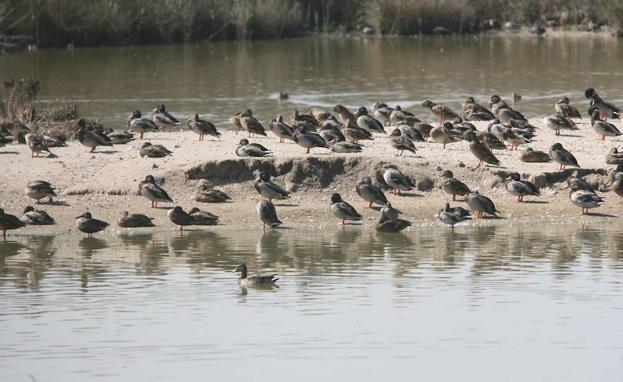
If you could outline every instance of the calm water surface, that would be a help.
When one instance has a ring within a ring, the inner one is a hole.
[[[506,227],[460,228],[456,230],[423,228],[400,235],[379,235],[368,230],[278,230],[266,232],[196,231],[182,236],[169,231],[147,235],[121,236],[105,235],[90,239],[75,236],[39,237],[14,236],[0,245],[0,381],[125,380],[129,381],[212,380],[337,380],[420,379],[430,381],[474,380],[485,381],[618,381],[623,368],[623,234],[617,226],[584,227],[519,225]],[[276,271],[282,277],[279,289],[241,291],[231,270],[243,261],[253,270]]]
[[[97,117],[110,127],[123,128],[128,113],[136,109],[149,112],[160,102],[164,102],[173,114],[185,118],[195,111],[224,127],[228,116],[250,106],[263,121],[279,113],[290,114],[295,107],[305,111],[312,106],[332,107],[338,102],[350,106],[371,105],[378,100],[409,107],[422,117],[428,117],[428,112],[419,107],[421,100],[428,98],[455,106],[468,95],[474,95],[484,103],[493,92],[508,97],[514,90],[524,96],[520,109],[531,116],[553,112],[553,103],[562,95],[568,95],[585,110],[586,101],[582,95],[586,86],[593,86],[614,102],[623,102],[622,78],[623,44],[622,39],[586,38],[465,37],[458,38],[335,39],[316,38],[245,43],[228,42],[165,46],[64,49],[54,49],[0,56],[0,77],[33,77],[42,80],[41,100],[69,99],[78,103],[84,116]],[[282,89],[292,94],[289,100],[279,103],[278,93]]]

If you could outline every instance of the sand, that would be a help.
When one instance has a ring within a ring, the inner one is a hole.
[[[24,145],[8,145],[0,150],[1,175],[0,205],[6,212],[20,216],[24,207],[35,202],[24,195],[24,187],[29,181],[41,179],[49,181],[60,190],[60,197],[52,204],[43,204],[37,207],[46,210],[58,221],[54,226],[28,226],[12,234],[52,234],[75,231],[75,217],[88,210],[96,217],[112,223],[109,232],[121,232],[115,222],[123,210],[144,213],[154,218],[160,229],[176,229],[165,215],[170,205],[155,209],[149,208],[149,202],[137,193],[139,182],[149,173],[164,180],[163,186],[178,204],[186,209],[196,206],[220,216],[220,226],[200,229],[261,229],[254,207],[260,198],[253,188],[251,180],[233,174],[228,185],[226,179],[220,179],[218,188],[228,193],[234,200],[224,204],[206,204],[193,201],[199,180],[187,179],[185,171],[209,161],[244,160],[235,155],[235,145],[243,135],[224,130],[221,139],[209,137],[203,142],[197,141],[197,135],[189,131],[146,134],[145,138],[155,144],[162,144],[174,152],[173,156],[160,159],[140,158],[139,149],[143,141],[137,140],[128,144],[99,148],[93,153],[76,141],[69,142],[69,147],[52,149],[58,158],[31,158],[29,149]],[[337,175],[326,188],[313,183],[313,176],[301,184],[291,185],[285,176],[276,178],[275,183],[297,187],[290,200],[276,202],[278,215],[286,227],[318,227],[335,226],[338,222],[329,212],[329,198],[332,192],[340,192],[345,200],[351,202],[364,217],[364,227],[372,228],[379,218],[379,210],[367,208],[367,203],[359,198],[355,191],[355,180],[368,173],[373,176],[371,167],[391,163],[420,181],[425,175],[435,183],[431,191],[414,191],[405,196],[388,196],[393,205],[404,212],[404,217],[416,225],[441,225],[433,216],[451,198],[440,189],[442,169],[449,169],[470,187],[492,198],[501,212],[502,219],[473,220],[469,225],[526,223],[535,222],[580,222],[619,218],[620,198],[611,192],[604,193],[605,205],[593,211],[599,214],[580,216],[580,209],[570,204],[564,182],[543,188],[541,198],[525,197],[526,203],[519,203],[506,191],[498,173],[516,171],[531,177],[547,172],[558,173],[558,163],[524,163],[519,160],[523,147],[516,151],[494,151],[502,163],[502,168],[490,167],[474,168],[478,162],[469,151],[467,142],[452,143],[444,150],[441,144],[431,142],[417,143],[417,155],[407,154],[402,157],[395,157],[387,136],[376,136],[374,142],[367,141],[362,154],[334,154],[325,149],[314,149],[311,155],[304,154],[304,149],[291,142],[281,144],[268,132],[269,136],[251,139],[272,149],[275,157],[266,161],[307,161],[312,157],[324,163],[341,158],[360,159],[355,173]],[[592,130],[588,119],[579,122],[579,130],[559,137],[543,126],[543,118],[536,118],[530,122],[541,128],[530,147],[548,152],[551,143],[560,142],[576,156],[583,169],[613,169],[604,162],[607,152],[613,147],[621,148],[621,138],[602,140]],[[478,129],[484,129],[488,123],[475,123]],[[467,206],[459,201],[452,204]]]

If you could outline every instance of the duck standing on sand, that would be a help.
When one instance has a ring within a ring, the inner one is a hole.
[[[345,220],[354,221],[361,221],[362,217],[355,209],[352,205],[342,200],[341,196],[338,192],[331,195],[331,203],[330,210],[333,215],[342,221],[342,225],[345,225]]]
[[[468,186],[459,180],[454,177],[452,171],[447,170],[443,172],[442,176],[444,180],[442,184],[442,189],[448,194],[452,195],[452,200],[455,201],[457,195],[464,197],[470,193],[471,191]]]
[[[3,234],[3,238],[6,239],[6,232],[9,230],[13,230],[25,227],[26,224],[19,219],[15,216],[10,214],[6,214],[3,209],[0,208],[0,229]]]
[[[31,157],[39,157],[40,152],[46,152],[50,156],[55,156],[49,149],[43,137],[33,134],[26,134],[25,139],[28,146],[31,151]]]
[[[466,201],[468,205],[471,210],[477,212],[477,218],[482,218],[484,214],[491,215],[497,217],[499,212],[496,208],[492,200],[484,195],[480,195],[476,190],[468,197]]]
[[[272,152],[267,148],[260,144],[256,143],[251,143],[246,139],[242,138],[237,146],[235,151],[237,156],[242,157],[264,157],[272,155]]]
[[[480,161],[476,167],[479,168],[482,164],[484,162],[492,165],[499,166],[500,162],[497,158],[488,147],[483,144],[478,140],[475,132],[471,131],[467,131],[464,135],[465,139],[470,142],[469,146],[470,150],[475,157]]]
[[[271,286],[275,284],[279,279],[278,274],[248,276],[248,272],[246,264],[239,264],[232,272],[240,272],[241,274],[240,279],[239,277],[238,282],[241,287],[258,286]]]
[[[143,117],[140,111],[137,110],[128,116],[128,126],[130,130],[139,133],[139,138],[143,140],[144,133],[149,132],[158,132],[159,130],[158,126],[151,120]]]
[[[265,136],[267,136],[265,130],[263,126],[258,119],[253,116],[252,110],[248,109],[240,115],[239,119],[240,125],[244,130],[248,132],[248,137],[251,138],[254,134]]]
[[[372,134],[368,130],[364,129],[349,121],[343,123],[341,128],[341,132],[346,139],[354,143],[358,143],[361,140],[373,140]]]
[[[589,110],[591,111],[588,113],[592,115],[592,111],[596,109],[599,111],[600,119],[604,121],[608,118],[619,119],[621,115],[621,109],[618,107],[602,99],[597,93],[594,88],[588,88],[585,92],[585,97],[591,100]]]
[[[271,228],[279,226],[283,223],[278,219],[275,207],[271,201],[262,200],[257,203],[256,208],[257,214],[263,224],[263,229],[265,229],[267,224]]]
[[[169,150],[162,145],[154,145],[149,142],[144,142],[141,148],[139,153],[142,158],[146,156],[149,158],[162,158],[168,156],[172,156],[173,152]]]
[[[393,148],[397,150],[395,156],[401,156],[405,150],[413,153],[414,154],[416,153],[416,149],[412,141],[406,137],[402,135],[401,130],[397,128],[392,131],[390,135],[390,143]]]
[[[467,210],[461,207],[450,207],[449,203],[446,203],[445,207],[438,212],[437,217],[440,221],[448,225],[450,225],[453,230],[455,225],[463,221],[471,219],[471,213]]]
[[[24,191],[25,195],[35,200],[38,205],[41,199],[48,198],[50,203],[53,201],[53,197],[58,197],[57,191],[49,182],[41,180],[37,180],[32,182],[28,183]]]
[[[599,118],[599,110],[593,110],[591,117],[591,125],[594,131],[598,134],[602,136],[602,140],[605,140],[606,136],[613,137],[619,136],[622,134],[619,130],[615,125],[605,121],[601,121]]]
[[[28,225],[50,225],[55,224],[55,220],[45,211],[41,210],[36,210],[31,206],[27,206],[24,211],[20,220],[24,223]]]
[[[294,129],[288,125],[283,121],[283,117],[280,115],[275,119],[271,120],[270,127],[270,131],[279,139],[279,143],[283,143],[285,139],[293,140]]]
[[[77,137],[80,143],[85,146],[91,149],[90,152],[93,153],[98,146],[113,146],[109,138],[103,135],[99,134],[95,132],[87,131],[85,127],[81,126],[77,133]]]
[[[422,102],[421,106],[430,110],[433,115],[440,119],[440,124],[444,124],[445,121],[449,121],[453,122],[463,120],[460,116],[447,106],[439,105],[429,100],[426,100]]]
[[[193,115],[188,119],[187,124],[190,130],[198,134],[198,141],[203,141],[205,135],[215,136],[213,137],[219,138],[221,134],[217,130],[214,124],[208,121],[199,118],[198,113],[193,113]]]
[[[155,179],[152,175],[147,175],[144,180],[139,183],[139,190],[141,195],[147,199],[151,201],[151,208],[157,207],[157,203],[163,203],[167,202],[174,203],[169,195],[163,188],[156,184]]]
[[[359,196],[365,201],[369,202],[369,208],[372,208],[373,203],[384,206],[388,203],[387,199],[385,195],[381,189],[373,185],[370,177],[363,177],[361,181],[357,183],[356,187],[356,191]]]
[[[388,233],[397,233],[411,226],[411,222],[403,219],[398,218],[389,213],[387,213],[385,209],[381,209],[381,217],[379,221],[376,226],[376,230],[379,232]]]
[[[129,211],[124,211],[121,216],[117,221],[118,226],[124,228],[152,227],[156,226],[151,222],[155,219],[142,214],[136,214],[127,212]]]
[[[329,149],[329,147],[324,139],[318,134],[311,132],[305,132],[304,127],[299,127],[293,134],[293,139],[295,143],[304,148],[306,148],[306,154],[310,153],[311,148],[324,148]]]
[[[560,114],[555,114],[545,117],[544,120],[545,126],[555,131],[555,135],[560,135],[560,130],[578,130],[578,129],[575,123],[569,119],[565,117]]]
[[[560,170],[564,170],[568,166],[580,167],[577,160],[572,153],[567,150],[563,147],[561,143],[554,143],[550,148],[550,155],[552,159],[556,162],[560,164]]]
[[[355,120],[355,117],[353,113],[349,111],[346,107],[340,104],[338,104],[332,109],[337,113],[337,117],[340,123],[349,123]]]
[[[254,183],[254,187],[257,192],[262,196],[266,198],[272,202],[273,199],[281,200],[290,198],[289,193],[278,185],[270,181],[270,176],[267,171],[262,170]]]
[[[368,109],[362,106],[358,110],[357,114],[356,123],[359,127],[368,131],[371,133],[375,132],[377,133],[381,133],[385,134],[386,132],[382,124],[376,119],[372,117],[368,114]]]
[[[78,230],[84,233],[88,233],[88,237],[92,237],[92,234],[99,232],[103,230],[110,225],[107,222],[93,218],[90,212],[85,212],[85,213],[77,217],[76,223]]]
[[[434,127],[430,131],[430,136],[433,141],[438,143],[442,143],[445,150],[446,144],[454,143],[460,141],[452,135],[451,132],[453,127],[450,122],[445,122],[443,125]]]
[[[555,105],[555,112],[561,115],[566,118],[572,118],[581,119],[581,115],[577,108],[571,105],[570,106],[570,101],[568,97],[564,96],[558,100]]]
[[[156,108],[152,112],[152,121],[163,131],[170,127],[180,125],[181,123],[179,120],[166,111],[166,108],[164,104],[158,104]]]
[[[569,198],[573,204],[581,208],[582,210],[581,214],[583,215],[588,214],[589,209],[600,207],[604,203],[603,199],[592,191],[579,188],[575,185],[571,185],[571,189],[569,193]]]
[[[389,168],[384,171],[383,176],[384,181],[389,187],[393,189],[393,192],[396,196],[400,194],[400,191],[409,191],[415,187],[411,179],[396,169]]]
[[[532,182],[521,180],[520,174],[516,172],[511,174],[511,180],[506,183],[506,189],[510,194],[518,197],[517,201],[522,202],[524,196],[539,196],[541,195],[539,190]]]

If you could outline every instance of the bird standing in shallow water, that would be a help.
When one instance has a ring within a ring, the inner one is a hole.
[[[15,216],[10,214],[6,214],[3,209],[0,208],[0,229],[3,234],[3,238],[6,239],[6,232],[9,230],[13,230],[25,227],[26,224],[19,219]]]
[[[362,217],[355,209],[352,205],[342,200],[341,196],[338,192],[331,195],[331,203],[330,210],[334,216],[341,220],[344,226],[346,220],[353,221],[361,221]]]
[[[438,212],[437,218],[442,222],[451,226],[453,231],[455,225],[463,221],[471,219],[471,213],[467,210],[461,207],[450,207],[449,203],[446,203],[445,207]]]
[[[88,233],[88,237],[92,237],[92,234],[99,232],[103,230],[110,225],[107,222],[93,218],[90,212],[85,212],[85,213],[77,217],[76,223],[78,230],[84,233]]]
[[[263,229],[265,229],[267,224],[270,227],[277,227],[283,223],[278,219],[275,207],[271,201],[262,200],[257,203],[256,208],[257,214],[263,224]]]

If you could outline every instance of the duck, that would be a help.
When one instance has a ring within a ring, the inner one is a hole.
[[[617,195],[621,197],[623,197],[623,172],[618,172],[613,175],[612,191]]]
[[[381,217],[375,228],[377,232],[388,233],[396,233],[400,232],[410,226],[411,226],[411,222],[406,220],[395,217],[385,213],[384,210],[381,210]]]
[[[496,208],[495,205],[491,199],[485,196],[478,193],[478,191],[474,191],[474,192],[470,194],[466,201],[468,205],[471,210],[477,212],[477,218],[482,218],[484,214],[493,215],[491,216],[497,217],[499,212]]]
[[[388,201],[385,195],[381,189],[373,185],[371,178],[366,176],[359,181],[356,186],[356,192],[361,198],[369,203],[368,207],[372,208],[373,203],[384,206],[387,205]]]
[[[615,125],[605,121],[602,121],[599,119],[600,115],[598,110],[593,110],[591,117],[591,125],[593,129],[597,134],[602,136],[602,140],[605,140],[606,136],[614,137],[622,135],[621,133]]]
[[[465,133],[465,138],[470,142],[469,146],[470,150],[475,157],[480,161],[476,167],[479,168],[482,164],[484,162],[491,165],[499,166],[501,162],[499,160],[492,152],[488,147],[484,145],[478,140],[475,132],[469,132],[469,131]]]
[[[103,135],[99,134],[95,132],[87,131],[85,127],[80,127],[77,133],[77,137],[80,143],[85,146],[91,149],[90,151],[91,153],[95,152],[96,147],[101,146],[113,146],[109,138]]]
[[[556,102],[554,108],[556,113],[561,115],[566,118],[571,118],[582,119],[581,115],[577,108],[571,105],[570,106],[570,102],[569,97],[563,96]]]
[[[507,129],[502,133],[502,137],[504,141],[510,146],[509,151],[517,150],[520,145],[526,144],[531,142],[529,139],[519,133],[518,129],[514,129],[510,128],[512,129]]]
[[[619,119],[621,115],[621,109],[611,103],[607,102],[600,97],[594,88],[588,88],[585,92],[585,97],[591,100],[590,104],[592,109],[594,109],[598,110],[601,118],[600,119],[605,121],[608,118]]]
[[[173,152],[161,145],[154,145],[149,142],[144,142],[141,148],[139,153],[142,158],[146,156],[149,158],[161,158],[172,155]]]
[[[140,182],[139,187],[140,194],[151,202],[151,208],[157,207],[157,203],[174,203],[174,202],[169,195],[163,188],[156,184],[155,179],[152,175],[147,175],[144,180]]]
[[[358,110],[356,121],[356,124],[361,128],[366,130],[371,133],[375,132],[377,133],[381,133],[385,134],[386,132],[382,124],[376,119],[370,116],[368,112],[367,108],[362,106]]]
[[[299,129],[293,133],[293,138],[294,142],[300,146],[306,149],[306,154],[310,153],[311,148],[324,148],[329,149],[329,147],[324,139],[318,134],[311,132],[305,132],[303,128],[299,126]]]
[[[183,228],[186,226],[196,225],[196,221],[195,218],[185,211],[180,206],[176,206],[168,211],[167,215],[170,221],[174,224],[180,227],[180,232],[183,232]]]
[[[585,190],[590,191],[596,193],[595,190],[591,184],[584,179],[580,177],[578,171],[574,171],[574,172],[571,177],[567,178],[566,182],[568,186],[565,188],[574,188],[577,190]]]
[[[264,157],[269,156],[273,154],[269,149],[260,144],[255,143],[251,143],[246,139],[242,138],[237,146],[235,151],[237,156],[242,157]]]
[[[241,276],[239,277],[238,282],[241,287],[256,286],[262,286],[260,285],[270,286],[274,285],[279,279],[278,274],[248,276],[248,272],[246,264],[240,264],[235,268],[233,272],[240,272]]]
[[[383,174],[383,178],[385,182],[393,191],[394,195],[399,195],[401,191],[408,191],[412,190],[415,186],[411,179],[398,170],[393,168],[386,168]]]
[[[332,152],[339,153],[359,153],[363,151],[363,147],[359,144],[351,142],[343,141],[332,141],[329,143],[329,147]]]
[[[560,114],[554,114],[544,118],[545,126],[555,131],[555,135],[560,135],[560,130],[578,130],[577,126],[570,120],[566,118]]]
[[[449,169],[443,172],[442,176],[444,179],[442,185],[442,190],[448,194],[452,195],[452,200],[456,202],[456,195],[464,197],[472,192],[469,187],[458,179],[454,178],[454,174]]]
[[[550,148],[550,155],[552,159],[556,162],[560,164],[560,170],[564,170],[566,166],[580,167],[577,160],[574,155],[563,147],[561,143],[554,143]]]
[[[163,132],[169,127],[180,125],[182,123],[178,119],[172,116],[166,109],[165,104],[158,104],[156,108],[152,112],[152,120]]]
[[[240,131],[244,131],[244,129],[242,126],[241,121],[241,117],[242,113],[238,112],[233,115],[229,117],[229,122],[233,131],[237,134]]]
[[[35,157],[39,157],[40,152],[44,152],[51,156],[55,156],[49,149],[43,137],[41,136],[29,133],[25,135],[25,139],[28,146],[31,151],[31,158]]]
[[[429,124],[425,123],[416,123],[412,126],[417,130],[418,130],[424,139],[424,141],[431,137],[431,131],[433,130],[433,126]]]
[[[402,156],[405,150],[413,153],[414,154],[416,153],[416,149],[412,141],[405,136],[402,136],[401,129],[395,128],[390,135],[390,143],[393,148],[397,150],[395,156]]]
[[[302,114],[295,108],[293,115],[290,120],[291,125],[297,127],[303,127],[306,132],[313,132],[317,131],[320,126],[320,124],[313,115],[307,114]]]
[[[487,121],[495,119],[495,117],[491,111],[485,107],[477,103],[474,98],[470,96],[465,99],[461,106],[462,108],[464,119],[471,121]]]
[[[510,107],[494,107],[494,115],[502,121],[505,125],[518,124],[522,125],[528,123],[527,119],[523,114],[516,110]]]
[[[193,114],[187,121],[187,125],[191,131],[195,132],[198,136],[198,141],[203,141],[206,134],[207,135],[212,136],[216,138],[220,137],[221,133],[217,131],[216,127],[213,123],[199,118],[199,116],[197,113],[193,113]]]
[[[50,132],[45,132],[42,136],[43,139],[48,148],[53,147],[66,147],[68,146],[66,142],[68,138],[64,132],[60,132],[48,131]]]
[[[15,230],[20,228],[25,227],[26,224],[19,219],[14,215],[8,214],[2,209],[0,207],[0,229],[3,234],[3,238],[6,239],[6,232],[9,230]]]
[[[409,139],[410,141],[415,142],[425,142],[426,140],[424,136],[422,134],[420,130],[413,126],[405,124],[399,124],[395,126],[397,130],[400,130],[402,136],[403,136]]]
[[[551,157],[548,153],[541,151],[535,150],[529,147],[521,154],[520,159],[521,161],[527,163],[545,163],[553,161]]]
[[[333,109],[333,111],[337,113],[337,117],[338,119],[342,124],[347,123],[351,123],[355,121],[355,117],[353,113],[347,108],[341,104],[337,104]]]
[[[421,121],[420,119],[416,118],[414,114],[410,112],[403,110],[400,105],[396,105],[392,111],[389,119],[390,125],[395,125],[404,124],[412,127],[415,123],[420,123]]]
[[[606,157],[606,162],[607,164],[616,165],[623,164],[623,152],[619,152],[617,148],[611,148]]]
[[[50,203],[53,201],[53,198],[58,196],[57,191],[49,182],[41,180],[37,180],[35,181],[29,182],[25,188],[24,193],[27,196],[35,200],[38,205],[41,199],[48,198]]]
[[[282,200],[290,198],[290,193],[286,191],[278,185],[270,181],[270,175],[265,171],[260,171],[259,176],[254,183],[254,187],[258,194],[266,198],[272,202],[273,199]]]
[[[240,125],[244,130],[248,132],[248,137],[250,138],[255,134],[263,136],[267,136],[267,135],[263,126],[259,121],[259,120],[254,117],[252,110],[248,109],[240,115],[239,119]]]
[[[450,225],[453,230],[454,226],[459,223],[471,219],[471,213],[467,210],[461,207],[451,207],[449,203],[446,203],[445,207],[440,210],[437,215],[438,219],[445,224]]]
[[[522,203],[524,196],[537,196],[537,197],[541,195],[539,189],[532,183],[528,181],[522,180],[519,173],[515,172],[510,174],[511,180],[506,183],[506,189],[510,194],[518,197],[517,202]]]
[[[139,133],[139,138],[143,139],[145,133],[150,132],[158,132],[159,130],[158,126],[151,120],[143,117],[141,112],[138,109],[133,112],[128,116],[127,120],[128,128],[132,131]]]
[[[455,138],[451,133],[453,127],[450,122],[445,122],[443,125],[437,126],[430,130],[430,136],[433,141],[439,143],[443,144],[444,149],[447,144],[454,143],[459,141],[459,139]]]
[[[478,140],[487,147],[491,150],[503,150],[507,149],[506,145],[495,135],[489,132],[483,131],[477,131],[476,134]],[[465,140],[465,132],[463,137]],[[503,137],[503,133],[500,135]]]
[[[267,225],[272,228],[280,226],[282,223],[278,218],[274,204],[270,201],[262,200],[257,203],[256,208],[257,214],[263,225],[263,229],[265,229]]]
[[[341,131],[341,123],[337,126],[331,125],[325,123],[319,130],[319,134],[327,143],[336,142],[343,142],[347,139],[344,136]]]
[[[200,202],[207,203],[225,203],[232,198],[224,192],[220,190],[214,189],[211,188],[210,183],[205,180],[200,183],[200,184],[196,194],[195,195],[195,200]]]
[[[331,197],[331,203],[330,210],[333,215],[342,221],[341,225],[345,225],[345,220],[354,221],[361,221],[363,217],[357,212],[353,206],[346,202],[342,199],[340,193],[333,193]]]
[[[604,202],[603,198],[602,198],[593,192],[588,190],[580,189],[573,184],[569,193],[569,198],[572,203],[577,206],[581,208],[582,212],[580,213],[583,215],[588,214],[589,209],[600,207]]]
[[[279,143],[284,143],[285,138],[293,141],[293,137],[294,131],[289,125],[283,122],[283,118],[280,114],[276,119],[271,120],[270,127],[270,131],[279,139]]]
[[[28,225],[51,225],[55,224],[55,220],[45,211],[41,210],[37,210],[31,206],[27,206],[24,210],[22,216],[20,220],[24,223]]]
[[[375,103],[373,106],[372,111],[373,109],[373,114],[383,125],[384,126],[388,126],[390,122],[391,114],[394,110],[386,104],[384,103]]]
[[[129,143],[135,140],[134,134],[132,132],[126,131],[115,131],[107,134],[106,135],[113,145],[120,145]]]
[[[207,211],[203,211],[196,207],[193,207],[188,213],[194,220],[193,225],[217,225],[218,223],[219,217]]]
[[[460,121],[463,119],[459,115],[447,106],[439,105],[429,100],[426,100],[422,102],[421,106],[430,110],[433,115],[440,119],[440,124],[444,124],[445,121]]]
[[[110,225],[107,222],[93,218],[91,212],[86,212],[76,218],[77,229],[82,232],[88,234],[88,237],[92,237],[92,234],[102,231]]]
[[[133,213],[131,214],[127,211],[123,211],[121,217],[117,221],[118,226],[124,228],[150,227],[154,227],[156,225],[152,222],[154,219],[142,214],[137,214]]]
[[[368,130],[361,128],[355,124],[350,122],[344,122],[341,128],[342,133],[346,139],[352,142],[357,143],[361,140],[373,140],[372,134]]]
[[[403,212],[393,207],[389,201],[380,210],[382,215],[392,219],[397,219],[401,213]]]

